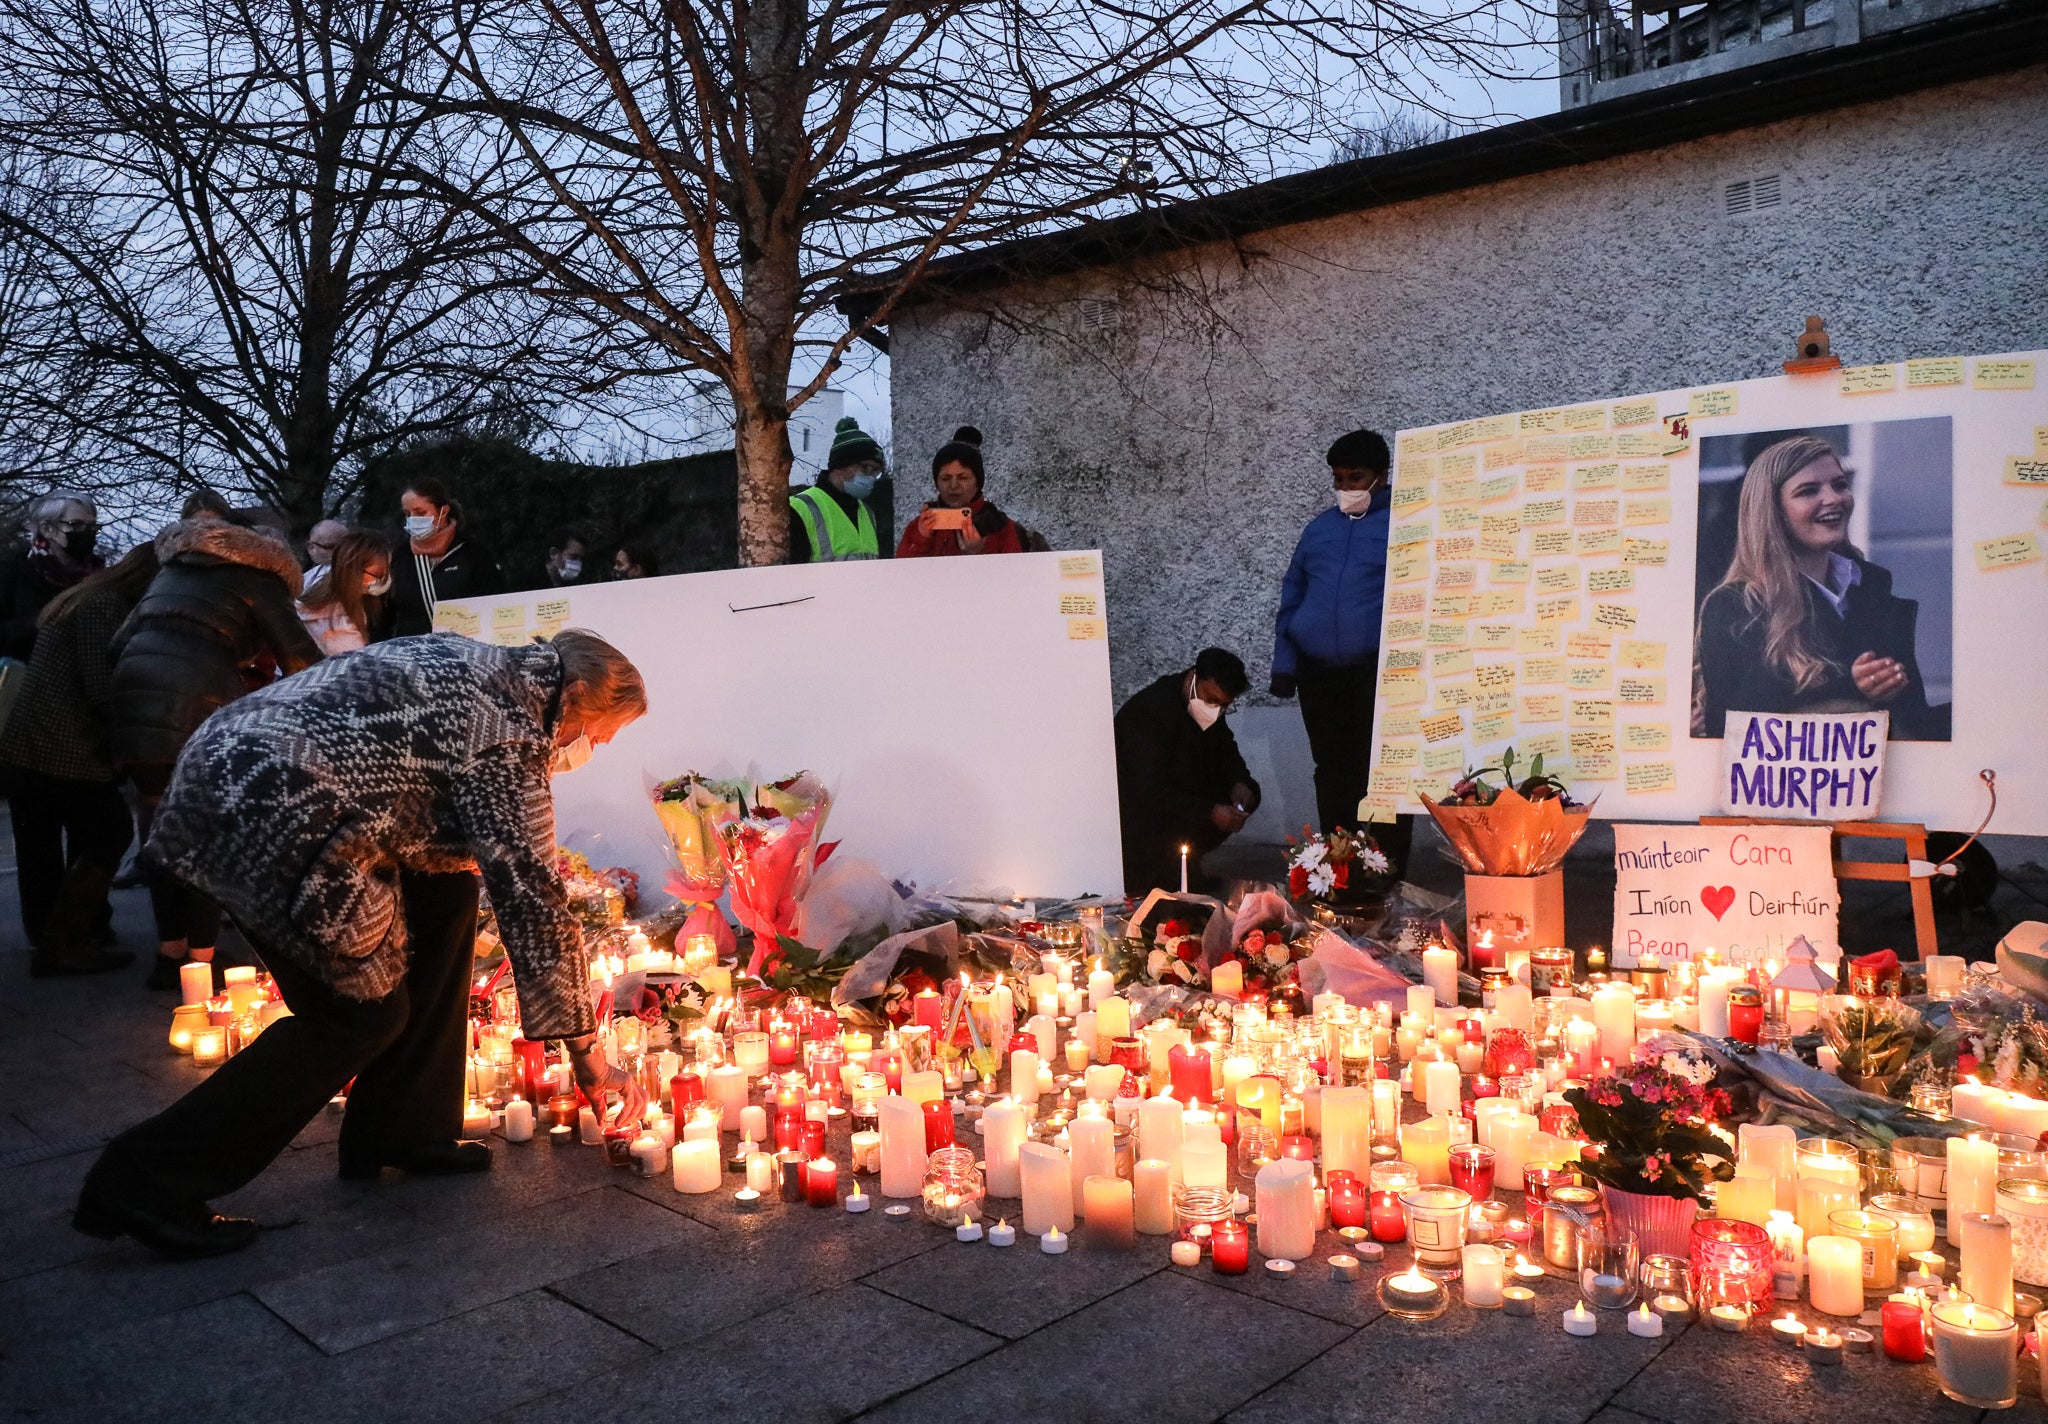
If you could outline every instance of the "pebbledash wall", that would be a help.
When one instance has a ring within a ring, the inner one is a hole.
[[[1314,816],[1299,713],[1264,696],[1279,583],[1302,524],[1330,502],[1323,452],[1337,434],[1362,425],[1379,430],[1776,373],[1807,313],[1822,313],[1847,363],[2048,347],[2048,67],[2038,67],[1241,237],[1146,260],[993,288],[899,312],[890,330],[899,524],[929,495],[924,459],[962,421],[983,428],[990,497],[1060,547],[1104,549],[1117,701],[1211,642],[1242,653],[1257,691],[1232,718],[1270,797],[1246,838],[1272,841]],[[1776,177],[1778,202],[1739,214],[1741,183]]]

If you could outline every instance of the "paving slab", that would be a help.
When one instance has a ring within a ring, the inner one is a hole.
[[[1212,1420],[1291,1373],[1354,1333],[1340,1324],[1215,1287],[1197,1278],[1162,1271],[973,1363],[860,1417],[897,1424],[1000,1418],[1007,1424],[1086,1424],[1093,1421],[1141,1421],[1158,1424]]]
[[[505,1213],[487,1222],[407,1242],[375,1254],[265,1284],[256,1290],[260,1299],[325,1351],[339,1353],[533,1290],[558,1279],[678,1241],[687,1229],[676,1217],[628,1194],[602,1187],[575,1196]]]
[[[1038,1238],[1019,1233],[1016,1244],[1008,1249],[951,1240],[938,1228],[917,1224],[910,1228],[941,1242],[939,1247],[864,1278],[868,1284],[954,1319],[1012,1340],[1021,1338],[1169,1267],[1164,1239],[1142,1238],[1134,1249],[1114,1249],[1088,1243],[1085,1231],[1073,1233],[1067,1254],[1048,1256],[1039,1249]]]
[[[108,1245],[70,1229],[80,1179],[93,1158],[90,1152],[37,1161],[0,1171],[0,1194],[4,1194],[9,1209],[0,1214],[0,1282],[90,1257],[109,1249]]]
[[[1249,1270],[1241,1276],[1217,1276],[1206,1260],[1200,1266],[1174,1269],[1201,1275],[1215,1285],[1352,1326],[1364,1326],[1384,1314],[1375,1289],[1377,1270],[1367,1265],[1361,1272],[1361,1280],[1350,1282],[1335,1280],[1327,1258],[1351,1251],[1351,1245],[1329,1232],[1318,1233],[1314,1255],[1297,1263],[1293,1273],[1277,1274],[1265,1268],[1263,1257],[1254,1248]]]
[[[959,1378],[955,1370],[998,1346],[998,1340],[857,1283],[798,1300],[764,1316],[732,1324],[661,1356],[592,1378],[572,1391],[539,1400],[507,1415],[508,1424],[554,1424],[571,1417],[583,1424],[672,1424],[676,1420],[773,1420],[775,1424],[823,1424],[860,1415],[867,1408],[932,1380]],[[994,1416],[961,1411],[948,1415],[953,1421]],[[1019,1417],[1006,1409],[1005,1421]]]

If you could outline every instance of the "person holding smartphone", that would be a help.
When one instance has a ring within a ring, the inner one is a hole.
[[[896,558],[1023,552],[1018,525],[983,496],[985,473],[979,429],[964,425],[934,455],[932,464],[937,500],[926,504],[919,516],[907,525],[896,553]]]

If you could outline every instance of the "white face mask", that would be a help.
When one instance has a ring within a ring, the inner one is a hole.
[[[559,565],[559,576],[565,580],[573,580],[579,577],[583,569],[582,561],[577,558],[563,558]]]
[[[561,774],[574,771],[588,762],[594,753],[594,746],[587,733],[582,733],[568,743],[555,748],[551,762],[551,774]]]
[[[365,593],[371,596],[382,596],[389,593],[392,586],[392,579],[388,574],[385,578],[369,582],[366,586]]]
[[[1363,515],[1368,510],[1373,494],[1372,490],[1337,490],[1336,494],[1337,508],[1347,516]]]
[[[430,537],[435,531],[439,521],[433,516],[415,515],[406,517],[405,528],[409,538],[416,541]]]
[[[1223,715],[1223,709],[1200,698],[1191,698],[1188,705],[1190,715],[1200,728],[1206,731],[1214,725]]]

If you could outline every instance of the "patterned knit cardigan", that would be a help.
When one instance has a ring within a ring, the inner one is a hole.
[[[172,874],[220,901],[265,955],[281,955],[346,998],[381,999],[399,986],[407,968],[407,940],[399,896],[399,872],[480,869],[514,972],[528,1038],[575,1036],[593,1029],[585,953],[556,868],[550,762],[562,677],[559,655],[545,644],[501,649],[447,634],[399,639],[333,658],[226,706],[202,725],[186,746],[153,828],[147,853]]]

